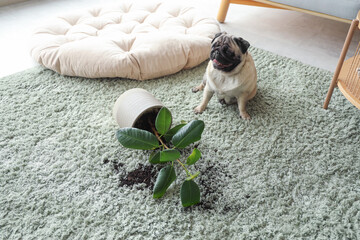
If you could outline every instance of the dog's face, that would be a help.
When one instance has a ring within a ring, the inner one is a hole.
[[[225,32],[220,32],[222,33],[217,33],[212,41],[210,56],[210,60],[211,60],[215,69],[226,72],[231,72],[234,68],[240,64],[242,60],[242,56],[246,53],[250,45],[247,41],[240,37],[236,37]]]

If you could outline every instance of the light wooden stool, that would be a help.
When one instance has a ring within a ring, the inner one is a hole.
[[[272,5],[264,3],[251,0],[221,0],[221,3],[218,11],[217,20],[221,23],[223,23],[225,20],[230,3],[235,4],[249,5],[251,6],[264,7],[273,8],[284,9],[281,7]]]
[[[347,23],[351,23],[351,20],[338,17],[318,12],[300,8],[288,5],[270,1],[268,0],[221,0],[221,3],[218,11],[217,20],[222,24],[225,20],[230,3],[231,4],[239,4],[252,6],[261,7],[273,8],[290,10],[295,11],[301,12],[313,15],[330,19]]]
[[[357,17],[357,18],[353,20],[346,38],[339,60],[324,103],[323,108],[327,109],[334,89],[337,85],[344,96],[355,106],[360,109],[360,41],[356,51],[353,57],[345,60],[346,55],[354,33],[355,31],[360,29],[359,21],[360,17],[360,10]]]

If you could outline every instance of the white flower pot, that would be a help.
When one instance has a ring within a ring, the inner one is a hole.
[[[164,105],[158,100],[150,93],[144,89],[139,88],[135,88],[127,91],[120,95],[115,104],[113,108],[113,116],[117,123],[121,128],[128,127],[134,127],[147,130],[151,130],[150,124],[148,119],[150,119],[150,122],[154,123],[156,116],[158,112]]]

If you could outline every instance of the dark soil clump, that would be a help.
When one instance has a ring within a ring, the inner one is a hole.
[[[139,184],[143,184],[146,186],[138,186],[137,189],[142,190],[146,188],[153,189],[154,184],[154,180],[156,176],[156,169],[155,167],[151,165],[145,166],[141,164],[140,163],[138,168],[126,174],[126,176],[121,177],[119,187],[126,186],[131,186]]]
[[[150,123],[154,124],[158,113],[160,109],[153,109],[143,114],[136,121],[133,127],[151,132],[152,132],[152,127]]]

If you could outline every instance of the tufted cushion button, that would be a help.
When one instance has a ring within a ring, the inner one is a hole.
[[[104,6],[74,13],[66,14],[38,29],[33,35],[31,53],[34,59],[44,66],[64,75],[79,76],[91,78],[106,77],[119,77],[143,80],[171,74],[184,69],[193,67],[208,59],[212,37],[221,30],[215,19],[202,16],[193,8],[165,2],[142,2],[129,0],[120,2],[117,6]]]
[[[95,8],[89,11],[89,12],[91,16],[96,17],[100,16],[101,10],[101,8]]]

